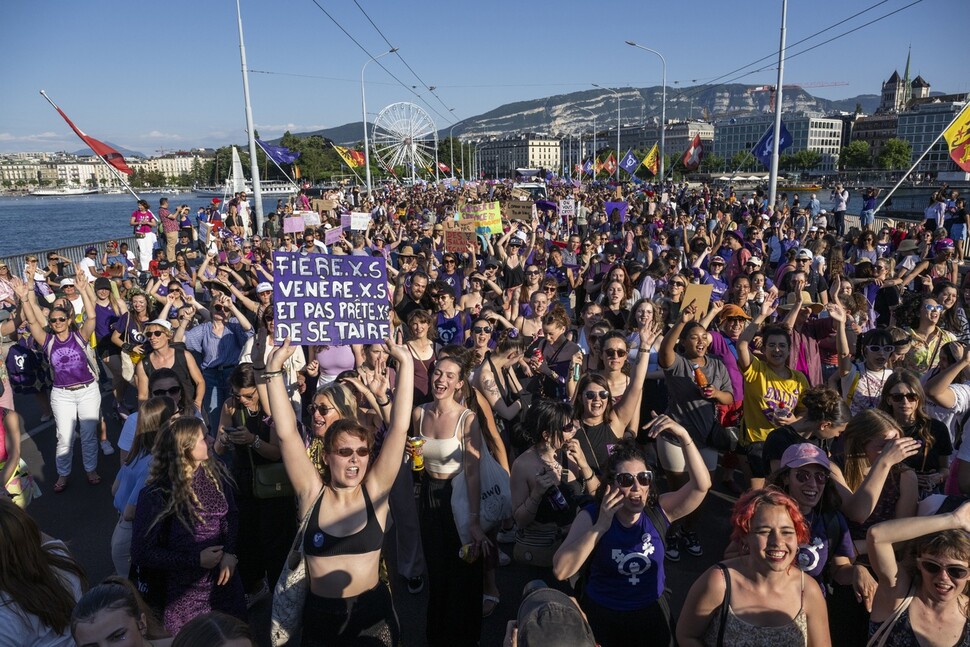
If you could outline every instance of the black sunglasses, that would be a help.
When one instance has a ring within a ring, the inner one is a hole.
[[[934,561],[926,559],[918,559],[917,561],[920,567],[929,575],[935,575],[945,570],[948,576],[954,580],[961,580],[970,576],[970,568],[954,565],[943,566]]]
[[[182,392],[182,386],[174,386],[167,389],[156,389],[152,391],[152,396],[157,397],[165,396],[174,397],[180,395]]]
[[[482,333],[490,334],[492,332],[492,328],[488,326],[477,326],[472,328],[473,333],[479,334]]]
[[[915,402],[919,400],[919,396],[915,393],[911,392],[905,393],[893,393],[889,394],[889,398],[894,402],[899,403],[903,401],[904,399],[909,402]]]
[[[621,487],[632,487],[635,481],[640,485],[645,487],[650,485],[653,479],[653,475],[652,471],[647,470],[634,474],[625,472],[616,474],[614,478],[615,483]]]
[[[604,400],[609,399],[610,395],[609,391],[603,390],[596,391],[594,390],[588,390],[584,392],[586,399],[591,400],[598,396],[600,399]]]
[[[158,330],[155,330],[151,331],[146,331],[145,335],[148,337],[160,337],[167,334],[163,331]]]
[[[342,447],[332,452],[342,457],[347,458],[351,456],[355,453],[360,457],[368,457],[371,453],[369,448],[365,447],[359,447],[355,449],[348,447]]]

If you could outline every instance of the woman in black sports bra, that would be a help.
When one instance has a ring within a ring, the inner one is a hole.
[[[391,413],[390,424],[377,459],[373,460],[374,432],[350,420],[342,420],[327,428],[324,437],[323,474],[317,470],[308,457],[282,377],[282,366],[295,350],[288,339],[283,346],[274,350],[268,360],[263,378],[267,384],[271,409],[287,474],[296,492],[300,516],[310,514],[303,542],[309,589],[303,615],[303,647],[342,645],[375,644],[391,646],[400,644],[400,631],[389,589],[379,578],[380,553],[388,514],[388,494],[401,466],[412,407],[414,370],[412,357],[405,346],[386,341],[390,354],[398,363],[397,391]]]

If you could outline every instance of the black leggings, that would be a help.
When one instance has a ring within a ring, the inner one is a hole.
[[[358,596],[347,598],[327,598],[308,593],[304,608],[301,647],[397,647],[400,643],[400,629],[390,592],[386,584],[382,582],[372,589]]]
[[[450,480],[435,479],[425,472],[422,477],[419,515],[422,542],[428,573],[429,600],[427,610],[427,640],[429,647],[470,647],[479,645],[482,623],[483,566],[481,558],[470,564],[460,558],[461,541],[457,532],[451,506],[452,485]]]

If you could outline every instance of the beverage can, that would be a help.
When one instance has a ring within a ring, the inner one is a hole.
[[[408,437],[408,445],[415,450],[412,459],[412,471],[420,471],[424,470],[424,461],[423,454],[421,450],[426,441],[419,437]]]
[[[472,549],[474,544],[465,544],[460,547],[459,553],[459,558],[468,563],[472,563],[476,560]]]

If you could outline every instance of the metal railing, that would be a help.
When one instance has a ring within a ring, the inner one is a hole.
[[[131,251],[137,255],[136,237],[131,236],[91,242],[73,246],[47,249],[35,252],[29,252],[0,258],[5,262],[10,270],[11,275],[22,277],[26,264],[26,257],[31,256],[36,256],[38,260],[38,270],[47,270],[47,255],[52,252],[71,260],[72,265],[64,267],[64,273],[69,276],[74,274],[73,264],[79,263],[85,256],[85,250],[90,247],[98,248],[98,264],[109,240],[116,240],[119,244],[127,243]]]

